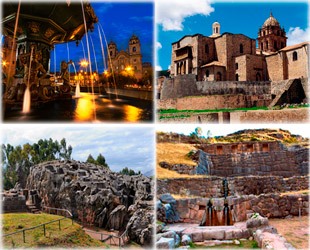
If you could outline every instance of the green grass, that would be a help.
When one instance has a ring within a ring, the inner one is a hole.
[[[79,224],[75,223],[72,225],[71,219],[65,219],[60,222],[61,230],[59,230],[59,223],[56,222],[46,225],[46,236],[44,236],[43,230],[43,226],[30,230],[25,231],[26,239],[26,243],[23,242],[23,236],[22,232],[11,236],[3,237],[3,244],[5,248],[26,247],[42,247],[46,246],[63,247],[75,247],[80,246],[105,247],[106,244],[93,239],[84,232]],[[64,217],[60,216],[47,214],[14,213],[10,214],[2,214],[2,230],[3,234],[6,234],[29,228],[48,222],[62,218]]]
[[[210,248],[211,249],[259,249],[257,242],[253,240],[242,240],[239,245],[233,244],[224,244],[213,246],[208,246],[210,247],[205,246],[197,245],[194,243],[190,243],[190,248],[208,249]]]
[[[184,113],[208,113],[221,112],[225,112],[242,111],[259,110],[268,110],[268,107],[267,107],[263,106],[265,107],[260,107],[242,108],[236,108],[232,109],[228,108],[224,109],[213,109],[195,110],[186,110],[168,109],[160,109],[158,110],[159,114],[167,114]]]

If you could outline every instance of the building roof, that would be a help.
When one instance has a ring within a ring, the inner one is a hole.
[[[308,40],[307,42],[303,42],[301,43],[289,46],[287,46],[281,49],[280,51],[287,51],[297,49],[302,47],[306,45],[309,45],[310,43]]]
[[[212,62],[201,66],[201,68],[202,68],[206,67],[215,66],[225,67],[225,65],[218,61],[214,61]]]
[[[266,19],[265,23],[264,21],[263,27],[272,26],[276,26],[280,27],[280,25],[276,18],[273,17],[272,12],[270,12],[270,17]]]

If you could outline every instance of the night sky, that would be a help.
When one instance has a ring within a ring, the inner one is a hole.
[[[108,44],[111,40],[116,43],[119,51],[127,49],[130,37],[134,34],[139,37],[142,50],[142,62],[151,62],[153,66],[153,8],[153,4],[149,2],[144,3],[134,2],[130,3],[122,2],[94,2],[90,1],[99,21],[95,26],[94,31],[88,33],[91,38],[87,39],[89,40],[92,65],[92,71],[96,71],[95,59],[91,43],[91,39],[93,40],[99,74],[104,71],[104,66],[98,29],[100,23],[104,31]],[[79,69],[79,62],[84,58],[83,47],[81,43],[77,46],[75,42],[71,42],[69,43],[56,45],[56,70],[59,71],[61,61],[64,60],[68,61],[68,50],[69,52],[69,57],[74,63],[78,71]],[[54,49],[51,52],[51,62],[50,71],[54,72],[55,68]],[[87,59],[86,37],[85,34],[82,40]],[[104,39],[102,36],[104,47],[106,49]],[[69,71],[73,72],[73,68],[71,66]],[[106,50],[105,51],[105,55],[107,55]]]

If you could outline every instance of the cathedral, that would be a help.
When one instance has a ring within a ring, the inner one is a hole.
[[[114,73],[121,74],[129,75],[134,77],[139,80],[143,77],[143,67],[141,50],[141,46],[139,38],[135,35],[131,35],[133,36],[130,38],[127,51],[122,50],[118,52],[117,46],[112,40],[108,46],[109,59],[108,62],[108,71],[110,72],[114,71]]]
[[[276,18],[270,12],[270,15],[263,24],[258,33],[258,48],[256,45],[256,40],[248,37],[242,34],[234,34],[226,32],[222,34],[220,32],[221,25],[217,22],[212,24],[212,36],[205,36],[201,34],[187,35],[172,44],[172,60],[170,73],[172,77],[184,74],[194,74],[197,81],[277,81],[298,78],[308,78],[309,64],[308,60],[309,56],[309,42],[306,42],[291,46],[287,46],[287,39],[285,30],[280,25]]]

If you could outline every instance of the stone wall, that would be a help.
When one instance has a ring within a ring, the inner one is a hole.
[[[21,194],[17,192],[8,192],[10,193],[5,193],[1,194],[2,198],[3,212],[7,213],[20,212],[27,212],[26,200],[26,196]]]
[[[49,207],[64,208],[69,210],[77,220],[102,228],[118,230],[122,230],[127,229],[130,239],[140,244],[150,245],[152,238],[153,218],[153,189],[152,180],[146,176],[140,175],[130,176],[112,172],[110,169],[99,165],[74,161],[50,161],[30,167],[30,173],[27,180],[27,188],[30,190],[37,190],[43,204]]]
[[[259,110],[243,112],[241,111],[231,112],[230,115],[230,123],[257,123],[258,121],[261,123],[275,123],[273,122],[282,123],[305,123],[309,122],[309,109],[307,108],[299,108],[298,109],[294,109],[272,110]]]
[[[248,195],[252,194],[259,195],[265,193],[275,193],[292,191],[305,190],[309,189],[309,180],[307,176],[295,176],[288,178],[284,178],[280,176],[244,176],[240,177],[230,177],[226,178],[228,182],[229,195]],[[223,197],[223,178],[210,176],[212,177],[200,178],[186,178],[164,179],[157,179],[157,195],[166,193],[177,194],[188,196],[209,197]]]
[[[242,197],[235,197],[231,196],[227,198],[227,200],[229,207],[229,212],[234,222],[238,222],[247,220],[249,216],[254,213],[258,213],[263,216],[269,218],[282,218],[290,215],[295,216],[299,216],[299,208],[302,215],[309,215],[309,198],[308,194],[293,194],[289,195],[269,194],[262,194],[257,196],[253,195],[246,195]],[[180,222],[198,224],[201,222],[207,206],[209,199],[205,198],[187,198],[176,200],[176,210],[178,211],[180,218]],[[219,220],[223,212],[224,202],[224,198],[216,198],[212,200],[213,208]]]

